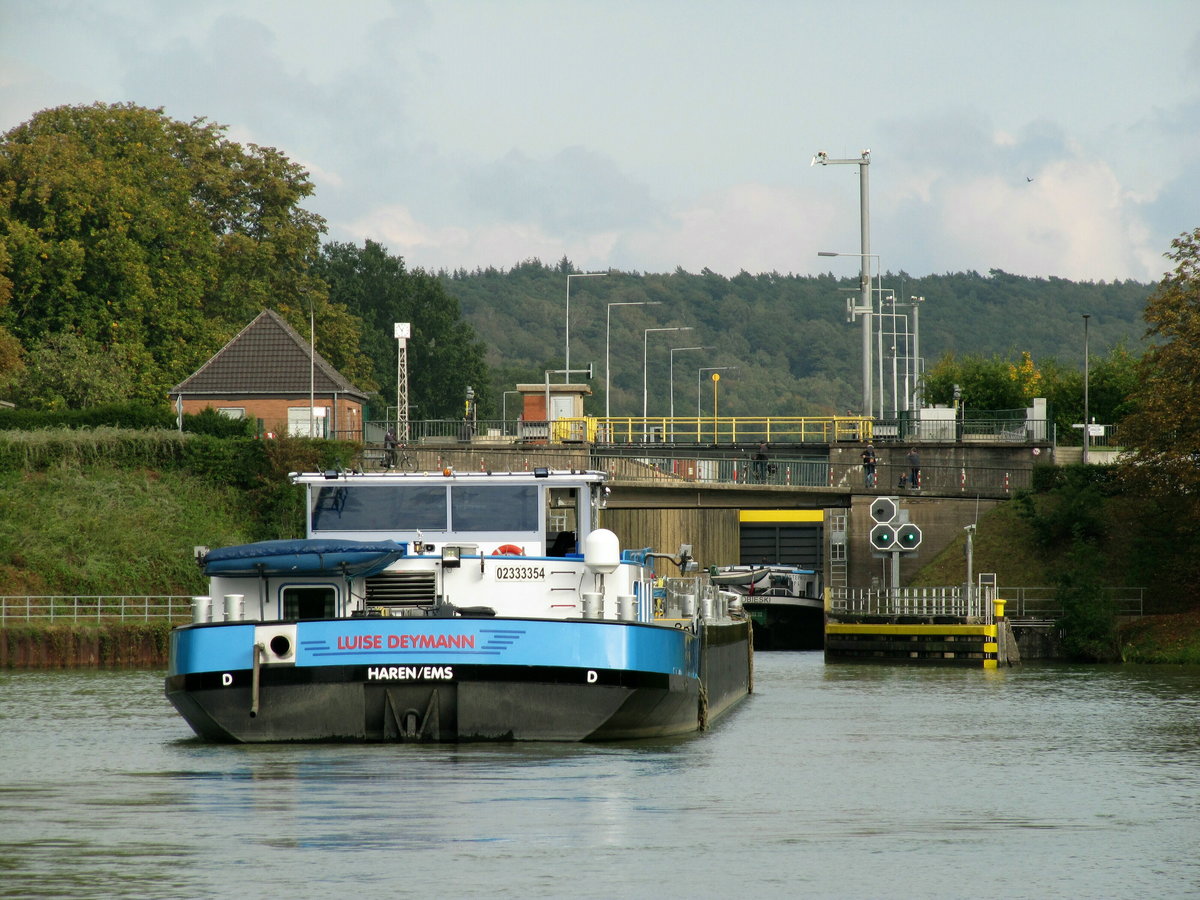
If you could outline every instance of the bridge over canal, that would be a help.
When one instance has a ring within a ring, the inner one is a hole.
[[[876,486],[868,486],[863,473],[863,440],[784,442],[768,444],[765,459],[757,459],[759,444],[605,443],[571,440],[522,442],[485,434],[464,440],[427,439],[405,452],[404,464],[420,471],[450,465],[460,469],[518,470],[538,467],[599,469],[610,473],[612,490],[602,522],[617,533],[623,546],[671,549],[688,542],[701,565],[777,562],[818,569],[830,587],[870,588],[887,582],[891,564],[870,550],[871,505],[878,496],[893,496],[924,535],[918,551],[901,556],[900,577],[902,584],[990,509],[1031,484],[1033,467],[1054,461],[1054,448],[1046,442],[1002,440],[937,441],[877,443]],[[912,487],[909,451],[915,447],[920,457],[917,487]]]

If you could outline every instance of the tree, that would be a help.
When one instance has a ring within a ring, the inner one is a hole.
[[[27,355],[23,375],[12,394],[14,400],[28,408],[53,410],[78,409],[126,400],[133,394],[131,367],[113,352],[71,331],[48,335],[37,341]]]
[[[953,402],[955,385],[959,388],[962,403],[971,411],[995,411],[1025,408],[1028,404],[1027,388],[1040,379],[1028,353],[1024,354],[1021,363],[1013,364],[996,355],[990,358],[972,355],[958,356],[950,352],[941,358],[924,376],[924,394],[927,402],[948,405]]]
[[[187,124],[135,104],[96,105],[47,109],[0,138],[0,304],[5,280],[11,284],[10,302],[0,308],[0,322],[27,350],[55,336],[69,334],[120,359],[128,371],[132,398],[155,400],[198,367],[266,306],[278,309],[298,327],[308,319],[308,305],[341,328],[326,328],[319,350],[351,379],[364,369],[357,356],[357,333],[343,311],[324,309],[323,293],[307,277],[325,222],[298,204],[313,191],[306,172],[274,149],[234,143],[225,137],[225,127],[198,118]]]
[[[440,279],[419,269],[407,271],[403,258],[390,255],[383,246],[368,239],[362,248],[344,242],[326,245],[314,270],[328,285],[331,299],[362,320],[361,349],[373,362],[372,379],[380,385],[384,401],[395,397],[397,344],[393,330],[394,323],[409,322],[413,333],[407,344],[410,407],[415,407],[415,418],[427,419],[462,416],[466,388],[471,385],[484,416],[497,411],[488,390],[489,377],[484,358],[485,349],[470,325],[463,320],[457,299],[446,292]]]
[[[1161,341],[1146,351],[1137,367],[1138,385],[1132,398],[1134,410],[1120,425],[1121,441],[1134,452],[1123,472],[1131,481],[1157,495],[1187,497],[1194,510],[1200,498],[1200,227],[1175,239],[1167,256],[1177,263],[1173,271],[1165,275],[1146,305],[1145,318],[1149,324],[1148,335]]]

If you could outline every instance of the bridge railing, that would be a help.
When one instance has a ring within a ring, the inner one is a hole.
[[[158,595],[40,595],[0,596],[0,626],[31,621],[58,623],[118,622],[191,621],[192,596]]]
[[[911,480],[911,467],[902,464],[878,465],[873,481],[869,485],[861,465],[832,465],[825,459],[812,459],[772,451],[766,461],[753,459],[753,453],[697,456],[681,453],[676,447],[669,452],[625,454],[591,453],[591,467],[604,470],[617,480],[657,480],[722,484],[753,484],[818,488],[823,487],[860,492],[873,491],[883,494],[950,495],[1005,497],[1031,486],[1031,470],[976,466],[921,466],[916,487]]]
[[[922,465],[918,467],[917,478],[914,483],[912,467],[902,461],[877,465],[873,484],[868,485],[866,476],[861,465],[831,467],[831,485],[841,487],[861,487],[878,490],[882,493],[909,492],[924,492],[941,496],[960,494],[966,496],[980,495],[1002,497],[1032,487],[1032,468],[950,465]]]
[[[553,420],[495,419],[438,419],[412,420],[407,423],[407,437],[399,435],[407,444],[497,442],[526,443],[587,443],[616,446],[658,444],[689,445],[828,444],[873,441],[878,445],[905,444],[914,442],[1028,444],[1053,440],[1053,422],[998,417],[986,418],[919,420],[911,417],[877,418],[850,415],[805,417],[572,417]],[[386,420],[365,421],[360,428],[329,432],[331,437],[361,441],[371,447],[382,447],[385,433],[397,423]],[[1096,437],[1091,446],[1112,445],[1112,441]]]
[[[593,453],[590,457],[592,467],[606,471],[616,480],[637,481],[643,480],[693,482],[713,484],[760,484],[782,486],[829,487],[829,465],[827,461],[774,455],[767,461],[755,461],[749,454],[699,457],[672,453],[609,454]]]
[[[601,417],[561,418],[552,423],[552,440],[584,440],[594,443],[614,445],[675,444],[756,444],[763,442],[774,444],[810,443],[827,444],[842,441],[865,441],[871,439],[872,418],[857,416],[825,417]]]

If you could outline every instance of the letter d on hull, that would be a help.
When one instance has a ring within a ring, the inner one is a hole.
[[[587,675],[587,684],[596,683],[598,679],[598,673],[593,670],[588,670]]]

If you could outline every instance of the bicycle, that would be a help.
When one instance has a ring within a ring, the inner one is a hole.
[[[412,471],[415,467],[415,459],[409,452],[407,445],[401,444],[394,447],[385,447],[380,457],[380,470],[385,471],[396,469],[404,471]]]

